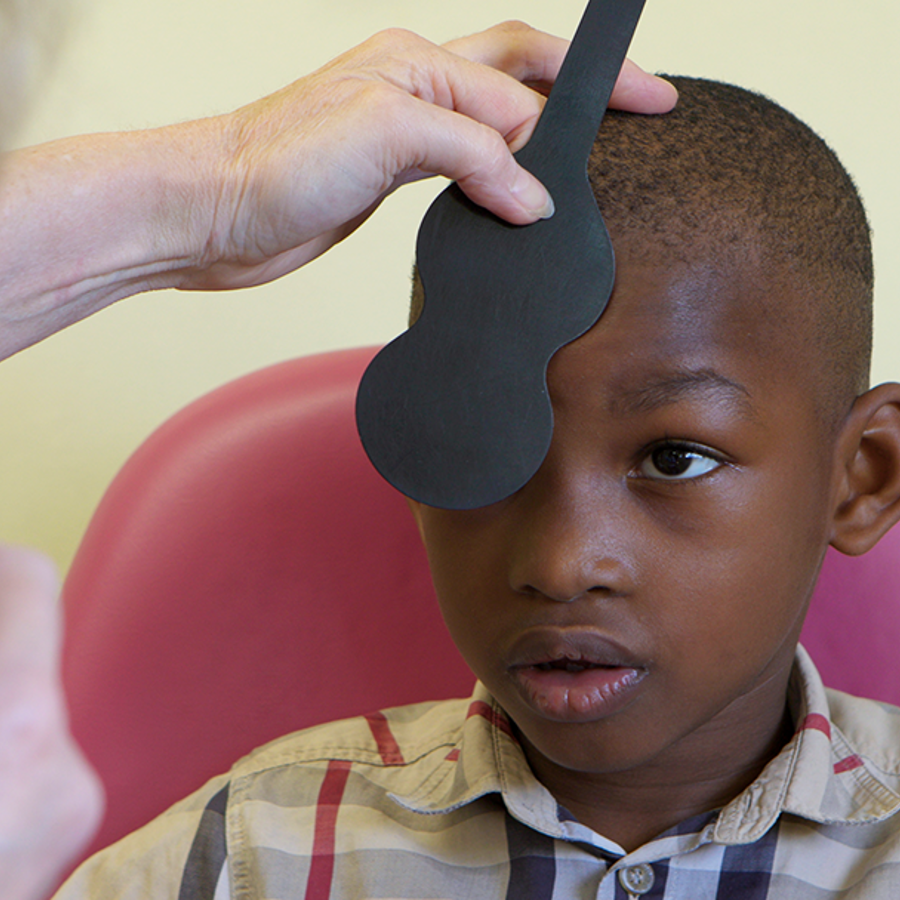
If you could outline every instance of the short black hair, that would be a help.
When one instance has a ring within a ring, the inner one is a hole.
[[[835,413],[846,412],[853,399],[868,387],[872,337],[873,268],[869,222],[855,184],[829,146],[811,128],[776,103],[761,94],[718,81],[665,75],[679,89],[679,102],[673,111],[656,117],[609,110],[600,129],[588,165],[588,177],[615,247],[634,242],[665,260],[692,260],[714,248],[741,251],[741,245],[753,240],[764,262],[792,274],[806,289],[807,309],[799,310],[811,327],[802,331],[816,342],[825,367],[826,407]],[[410,321],[417,318],[424,300],[419,279],[415,276]]]

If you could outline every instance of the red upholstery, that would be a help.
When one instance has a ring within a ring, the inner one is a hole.
[[[63,669],[74,732],[100,773],[108,791],[108,811],[95,850],[145,822],[253,748],[290,730],[391,705],[467,694],[475,681],[448,638],[434,600],[424,553],[404,499],[381,480],[362,453],[352,414],[356,385],[374,350],[366,347],[287,362],[241,378],[201,398],[163,425],[128,461],[103,498],[73,562],[63,590],[67,622]]]
[[[467,693],[473,680],[447,637],[436,609],[423,552],[403,499],[381,481],[364,457],[355,432],[352,410],[356,385],[372,348],[319,355],[278,365],[234,381],[192,404],[154,433],[125,466],[98,507],[63,588],[67,619],[64,671],[75,733],[106,783],[110,808],[94,849],[140,825],[260,743],[300,727],[385,706]],[[900,640],[900,528],[870,555],[859,559],[829,556],[804,638],[829,683],[900,704],[900,666],[895,657]]]
[[[801,641],[810,652],[827,685],[855,694],[900,705],[900,524],[891,530],[871,551],[861,557],[847,557],[833,550],[828,551],[811,604]]]

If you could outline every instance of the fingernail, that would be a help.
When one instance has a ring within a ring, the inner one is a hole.
[[[555,214],[555,204],[551,195],[546,191],[546,202],[545,204],[538,213],[541,219],[549,219]]]
[[[515,182],[510,191],[524,209],[531,215],[543,219],[549,219],[555,212],[555,204],[549,193],[542,184],[525,170],[520,168]]]
[[[665,88],[669,93],[673,101],[673,105],[676,103],[679,95],[678,91],[674,84],[665,78],[657,75],[652,75],[655,81],[665,87]]]

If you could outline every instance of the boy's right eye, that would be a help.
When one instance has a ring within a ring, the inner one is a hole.
[[[723,460],[707,448],[702,448],[695,445],[673,442],[668,442],[652,448],[639,465],[639,472],[642,476],[658,480],[670,481],[694,479],[713,471],[724,464]]]

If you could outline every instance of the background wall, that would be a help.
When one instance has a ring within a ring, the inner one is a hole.
[[[403,329],[416,223],[440,184],[432,182],[405,189],[390,199],[364,228],[329,255],[276,284],[228,295],[166,293],[132,298],[0,365],[0,540],[28,543],[50,552],[64,570],[101,492],[127,456],[157,424],[196,396],[227,380],[275,361],[328,348],[385,341]],[[18,143],[28,144],[82,132],[145,127],[225,111],[280,87],[383,27],[402,25],[439,42],[512,17],[567,36],[575,30],[583,0],[457,0],[453,4],[417,0],[78,0],[79,4],[64,52]],[[894,0],[760,0],[748,5],[717,0],[649,0],[630,55],[647,69],[724,78],[769,93],[812,124],[837,150],[861,187],[873,220],[878,281],[875,380],[900,379],[900,358],[895,348],[900,331],[900,181],[897,171],[900,122],[894,61],[900,33],[900,5]]]

